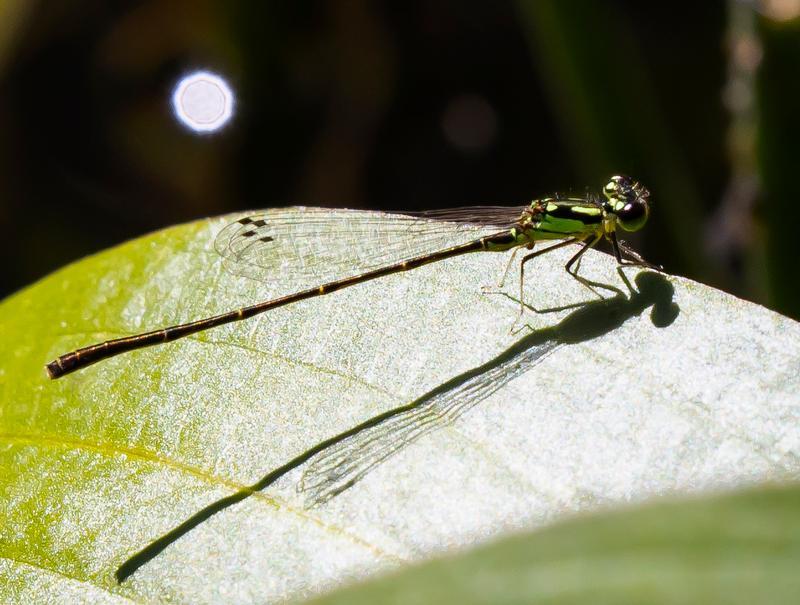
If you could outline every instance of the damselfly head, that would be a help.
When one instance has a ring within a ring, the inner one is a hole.
[[[649,191],[639,183],[627,176],[621,175],[616,175],[604,186],[603,193],[607,199],[603,205],[606,212],[615,215],[619,226],[626,231],[637,231],[643,227],[649,217],[649,207],[648,203]]]

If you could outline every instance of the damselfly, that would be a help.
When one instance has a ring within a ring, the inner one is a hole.
[[[608,241],[620,265],[652,266],[617,238],[617,228],[627,231],[638,231],[646,223],[649,213],[647,189],[627,176],[614,176],[603,189],[603,196],[565,197],[546,197],[518,207],[475,207],[410,214],[379,214],[361,211],[351,211],[332,214],[321,209],[301,208],[268,211],[237,220],[223,229],[215,240],[215,248],[236,272],[254,277],[287,282],[293,285],[315,283],[312,287],[218,315],[153,331],[103,342],[66,353],[46,365],[49,377],[56,378],[117,354],[173,340],[227,323],[243,320],[275,308],[337,291],[343,288],[460,255],[480,251],[497,252],[533,248],[538,241],[558,240],[553,244],[524,256],[520,264],[520,288],[521,292],[526,263],[537,256],[571,244],[581,244],[580,248],[564,266],[568,273],[583,283],[588,282],[578,275],[578,262],[584,253],[603,239]]]

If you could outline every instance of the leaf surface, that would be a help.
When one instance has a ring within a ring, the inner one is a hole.
[[[71,265],[2,302],[0,321],[0,577],[0,598],[5,601],[59,600],[79,588],[90,602],[264,602],[315,596],[342,584],[480,543],[501,534],[544,526],[565,516],[669,494],[687,494],[796,477],[800,468],[798,324],[760,307],[686,280],[627,270],[639,293],[600,301],[563,271],[567,249],[546,255],[528,265],[525,299],[538,308],[585,302],[584,306],[551,313],[525,313],[528,328],[511,335],[518,311],[517,282],[510,278],[504,295],[481,290],[497,282],[509,255],[481,252],[345,289],[171,343],[121,355],[52,382],[45,377],[43,364],[75,347],[231,310],[274,294],[269,285],[227,273],[213,247],[214,237],[233,216],[160,231]],[[625,291],[611,256],[590,252],[583,261],[582,274]],[[154,543],[159,546],[132,564],[130,558]],[[132,576],[120,585],[114,576],[121,568]]]

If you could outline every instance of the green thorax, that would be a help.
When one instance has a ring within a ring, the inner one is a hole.
[[[547,198],[531,203],[530,212],[523,225],[523,231],[531,238],[535,240],[550,239],[559,239],[595,233],[601,233],[604,229],[604,213],[600,204],[582,199],[568,199]]]

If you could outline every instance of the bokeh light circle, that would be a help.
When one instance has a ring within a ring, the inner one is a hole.
[[[172,98],[173,108],[175,114],[182,124],[194,131],[207,133],[216,131],[223,127],[233,115],[234,97],[232,90],[225,80],[219,75],[204,71],[196,71],[182,78],[175,87]]]

